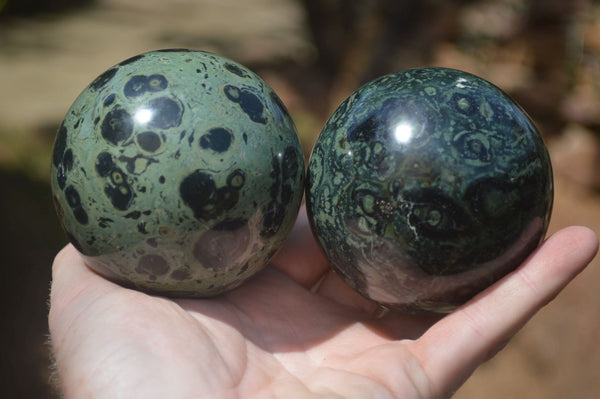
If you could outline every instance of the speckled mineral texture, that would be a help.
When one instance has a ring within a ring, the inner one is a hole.
[[[263,267],[285,239],[296,217],[303,192],[304,161],[294,125],[280,99],[257,75],[235,62],[210,53],[186,50],[164,50],[134,56],[107,70],[87,87],[70,108],[57,134],[52,161],[52,186],[55,205],[60,219],[72,242],[96,271],[113,280],[145,291],[180,296],[210,296],[236,286]]]
[[[404,310],[450,311],[519,265],[544,237],[548,225],[553,199],[553,183],[550,161],[541,137],[531,121],[519,106],[499,89],[486,81],[461,71],[439,68],[420,68],[384,76],[365,85],[343,102],[326,123],[312,152],[307,177],[307,207],[312,229],[335,270],[358,292],[384,305]]]

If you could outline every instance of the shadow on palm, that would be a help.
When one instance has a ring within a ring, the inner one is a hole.
[[[388,314],[381,318],[354,307],[339,303],[329,295],[338,294],[339,300],[357,295],[353,292],[344,292],[345,288],[335,275],[326,274],[325,279],[336,281],[340,286],[337,292],[326,292],[325,295],[306,289],[276,269],[269,267],[248,281],[241,287],[214,299],[204,300],[176,300],[180,306],[200,320],[212,319],[225,323],[256,345],[268,352],[275,353],[305,351],[336,339],[348,338],[354,333],[363,336],[371,334],[374,340],[381,341],[399,339],[414,339],[421,335],[431,324],[441,317],[437,315],[422,315]],[[350,351],[357,349],[356,344],[346,349]],[[352,298],[353,301],[362,301],[362,298]]]

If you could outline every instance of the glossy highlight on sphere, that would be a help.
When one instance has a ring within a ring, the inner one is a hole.
[[[286,238],[296,218],[303,194],[304,160],[294,125],[280,99],[258,76],[243,66],[221,56],[200,51],[174,49],[139,54],[112,67],[95,79],[73,103],[58,131],[52,158],[52,189],[55,206],[61,222],[71,241],[97,272],[121,284],[157,294],[198,297],[214,295],[237,286],[264,266]]]
[[[313,149],[308,166],[306,196],[308,216],[313,232],[335,271],[351,286],[363,295],[386,306],[402,310],[446,312],[461,304],[515,268],[539,245],[547,230],[553,201],[553,180],[550,160],[541,136],[525,112],[509,97],[489,82],[463,71],[441,68],[418,68],[381,77],[363,86],[342,103],[326,123]]]

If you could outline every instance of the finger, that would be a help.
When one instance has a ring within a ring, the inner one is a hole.
[[[318,244],[312,234],[306,213],[306,208],[302,206],[295,224],[286,242],[280,250],[271,261],[272,265],[287,275],[306,288],[310,288],[314,286],[329,269],[327,261]]]
[[[55,337],[62,337],[71,324],[71,320],[75,318],[79,309],[86,308],[95,299],[111,288],[109,282],[103,279],[88,268],[85,264],[82,257],[73,246],[69,244],[59,252],[55,258],[52,268],[52,280],[50,298],[49,327],[56,345],[58,342]],[[69,306],[76,302],[78,306]]]
[[[90,280],[96,278],[95,274],[86,267],[81,256],[73,246],[69,244],[58,253],[55,258],[52,267],[52,280],[50,298],[51,309],[50,316],[50,321],[52,322],[57,310],[61,310],[76,297],[80,296],[83,291],[85,291],[90,284]]]
[[[57,371],[66,386],[65,373],[74,368],[65,363],[65,359],[71,358],[73,353],[81,353],[73,338],[73,332],[89,335],[90,331],[84,331],[76,325],[85,309],[89,309],[96,295],[89,295],[90,291],[89,287],[93,286],[93,280],[98,277],[86,267],[80,255],[72,245],[68,245],[56,255],[52,268],[52,282],[50,296],[50,308],[48,318],[49,327],[54,357],[57,363]]]
[[[52,279],[50,295],[50,308],[48,316],[49,329],[51,334],[54,353],[59,361],[62,357],[67,356],[77,350],[76,345],[77,339],[70,339],[74,336],[91,336],[95,331],[85,331],[81,327],[87,324],[83,321],[93,317],[93,310],[98,310],[98,304],[105,298],[109,298],[122,304],[124,299],[123,295],[130,296],[143,294],[122,288],[118,285],[100,276],[87,266],[81,254],[71,245],[67,245],[56,255],[52,268]],[[108,306],[104,311],[110,311]]]
[[[81,256],[73,246],[72,244],[68,244],[57,254],[54,260],[52,267],[52,275],[53,283],[55,282],[59,274],[66,265],[81,262]]]
[[[90,294],[93,291],[97,291],[94,295],[101,295],[109,290],[118,288],[115,284],[103,278],[87,267],[83,258],[79,252],[70,243],[60,251],[55,258],[52,268],[52,279],[50,300],[52,308],[62,309],[66,304],[79,297],[84,293]]]
[[[495,354],[536,312],[549,302],[592,260],[598,249],[598,240],[593,231],[583,227],[570,227],[556,233],[543,243],[541,247],[515,271],[437,323],[414,343],[414,352],[420,362],[430,388],[439,395],[451,392],[463,383],[477,366]]]

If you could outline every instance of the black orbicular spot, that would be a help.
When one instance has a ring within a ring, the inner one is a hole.
[[[107,107],[111,105],[115,101],[116,95],[113,93],[106,97],[103,103],[104,106]]]
[[[125,211],[130,207],[134,197],[134,193],[126,180],[126,175],[118,168],[111,173],[111,181],[119,181],[122,183],[114,183],[114,185],[105,185],[104,191],[114,207],[119,210]]]
[[[249,116],[251,120],[258,123],[265,124],[267,119],[263,116],[264,106],[260,98],[248,90],[242,90],[241,93],[240,101],[238,102],[242,110]]]
[[[107,152],[101,152],[97,157],[95,163],[95,167],[96,171],[100,177],[108,177],[115,166],[112,155]]]
[[[175,280],[181,281],[188,280],[191,276],[189,269],[185,268],[181,268],[174,270],[170,275],[171,278]]]
[[[152,153],[156,151],[161,147],[162,143],[161,137],[156,133],[151,131],[147,131],[136,135],[136,140],[139,147],[143,150]]]
[[[376,116],[370,116],[363,121],[359,124],[350,128],[347,134],[347,140],[350,142],[358,141],[365,142],[369,142],[375,134],[380,128],[380,122]]]
[[[137,97],[143,95],[147,91],[148,87],[148,78],[144,75],[135,75],[125,84],[124,88],[124,92],[125,96],[130,97]]]
[[[467,142],[466,145],[470,156],[475,157],[483,162],[489,162],[491,159],[491,157],[486,146],[481,140],[477,139],[472,139]]]
[[[99,76],[91,83],[89,87],[93,90],[99,90],[105,86],[115,75],[117,72],[119,68],[118,67],[114,67],[110,69],[109,69]]]
[[[210,220],[216,218],[225,211],[234,208],[239,201],[240,193],[240,187],[231,186],[217,187],[211,175],[200,170],[197,170],[185,178],[180,185],[180,195],[184,203],[193,211],[196,218],[204,220]],[[231,178],[236,181],[232,184],[243,184],[243,177],[240,181],[240,175],[236,175]]]
[[[217,190],[215,209],[217,215],[222,213],[223,211],[231,209],[238,203],[239,199],[239,189],[231,187],[225,186],[227,187],[222,187]]]
[[[81,203],[81,199],[78,191],[72,186],[67,186],[64,192],[67,203],[72,210],[75,218],[80,224],[88,224],[88,216]]]
[[[232,231],[237,230],[247,225],[248,221],[244,219],[240,218],[235,218],[237,219],[227,219],[217,224],[213,227],[213,230],[218,231],[227,231],[225,230]]]
[[[114,169],[110,175],[110,179],[112,183],[116,185],[120,185],[124,183],[124,176],[122,172],[120,170],[116,169],[115,171]]]
[[[57,181],[60,188],[64,189],[66,182],[67,174],[73,167],[74,160],[73,153],[71,149],[67,149],[64,153],[60,163],[57,168]]]
[[[224,93],[229,100],[238,104],[244,113],[246,113],[253,122],[264,124],[266,123],[266,119],[263,115],[264,107],[263,103],[259,97],[246,88],[240,88],[230,85],[226,85],[224,88]]]
[[[193,141],[194,143],[194,131],[192,131],[189,135],[187,140],[188,142],[188,144],[191,148]],[[180,137],[180,142],[185,136],[186,132],[185,130],[181,132]]]
[[[132,133],[133,129],[133,120],[127,111],[119,107],[116,107],[109,111],[104,119],[101,126],[101,131],[103,138],[114,145],[118,145],[119,143],[128,139]]]
[[[81,203],[80,196],[77,190],[72,186],[68,186],[65,190],[65,194],[66,200],[68,204],[71,208],[73,208],[81,206]]]
[[[298,173],[299,168],[299,164],[298,159],[299,159],[299,155],[297,151],[294,147],[290,146],[285,149],[283,154],[282,167],[283,179],[295,179]]]
[[[273,92],[271,92],[270,97],[274,106],[274,115],[279,125],[283,125],[284,126],[289,124],[291,120],[288,120],[288,113],[287,109],[279,97]]]
[[[285,209],[283,205],[276,201],[271,201],[263,211],[260,226],[260,235],[267,238],[272,236],[276,234],[279,230],[284,220],[285,216]]]
[[[147,274],[151,276],[158,276],[166,274],[170,269],[168,262],[161,256],[152,254],[148,254],[143,256],[139,258],[137,267],[135,270],[139,273]]]
[[[278,196],[282,181],[280,159],[278,155],[274,155],[271,160],[271,171],[270,175],[273,180],[273,184],[271,184],[270,189],[270,196],[274,201]]]
[[[240,90],[238,87],[230,85],[226,85],[223,90],[227,98],[231,101],[237,104],[240,100],[239,99],[241,95]]]
[[[118,65],[121,66],[127,65],[137,61],[145,56],[143,55],[145,54],[141,54],[129,58],[119,63]]]
[[[282,184],[281,191],[281,202],[286,205],[288,205],[293,199],[294,190],[291,184],[285,183],[286,184]]]
[[[411,227],[415,229],[417,233],[431,239],[448,240],[458,239],[461,233],[469,232],[470,226],[473,226],[473,221],[460,205],[442,192],[436,189],[421,189],[410,192],[404,193],[404,199],[409,206],[407,207],[408,211],[408,221]]]
[[[179,187],[180,196],[185,204],[193,211],[194,215],[197,219],[209,220],[216,214],[216,195],[217,189],[214,181],[210,175],[200,170],[197,170],[184,178]]]
[[[460,152],[463,158],[470,160],[479,162],[482,164],[489,164],[492,160],[493,156],[489,141],[483,136],[476,134],[469,134],[465,133],[454,139],[453,144],[456,149]]]
[[[214,151],[220,153],[224,152],[228,150],[233,140],[233,136],[232,132],[225,128],[219,127],[210,130],[206,133],[200,137],[200,147],[204,149],[209,149]]]
[[[126,218],[130,218],[136,220],[140,218],[141,216],[141,212],[136,210],[129,213],[124,216]]]
[[[472,211],[477,219],[488,224],[505,224],[507,220],[511,220],[517,214],[525,209],[525,204],[521,203],[522,194],[517,186],[508,183],[495,178],[488,178],[476,182],[469,186],[465,194],[465,198],[470,202]]]
[[[107,228],[111,226],[114,221],[115,220],[107,217],[100,217],[97,221],[98,226],[101,228]]]
[[[153,112],[152,118],[149,123],[153,127],[161,129],[167,129],[179,126],[180,125],[183,112],[181,105],[176,101],[168,97],[160,97],[150,101],[149,107]]]
[[[59,163],[60,163],[64,153],[67,145],[67,141],[68,131],[66,127],[63,122],[58,130],[54,145],[52,160],[55,167],[58,167]]]
[[[227,180],[227,184],[228,186],[236,189],[240,189],[244,185],[246,176],[245,177],[245,172],[241,169],[236,169],[228,175]]]
[[[87,241],[86,239],[86,243],[89,245],[93,245],[96,240],[96,238],[93,234]]]
[[[146,229],[146,224],[145,222],[141,222],[137,224],[137,229],[139,233],[144,234],[148,234],[147,227]]]
[[[60,189],[64,189],[66,184],[67,176],[66,170],[64,168],[62,164],[59,164],[58,168],[56,170],[56,176],[58,185]]]
[[[245,78],[249,77],[249,76],[243,69],[236,65],[231,63],[225,63],[224,66],[228,71],[240,77]]]
[[[71,171],[73,167],[74,159],[73,153],[71,149],[67,149],[63,155],[62,164],[65,171]]]
[[[115,208],[121,210],[127,210],[130,206],[134,197],[134,193],[130,185],[127,180],[127,175],[119,168],[116,165],[111,154],[107,152],[102,152],[96,157],[95,164],[95,169],[99,176],[104,178],[108,178],[110,183],[104,187],[104,194],[108,197]],[[129,213],[126,217],[133,214]]]
[[[148,77],[147,82],[147,89],[152,92],[162,91],[163,90],[167,88],[168,84],[168,82],[165,76],[158,74],[153,74]]]
[[[378,210],[376,195],[371,191],[367,189],[356,189],[352,194],[353,203],[359,206],[360,212],[365,215],[371,216],[375,215]]]
[[[457,112],[462,113],[468,115],[473,114],[476,110],[476,104],[473,103],[478,100],[474,98],[469,96],[465,96],[465,95],[461,93],[457,93],[452,96],[450,102],[450,106]]]

